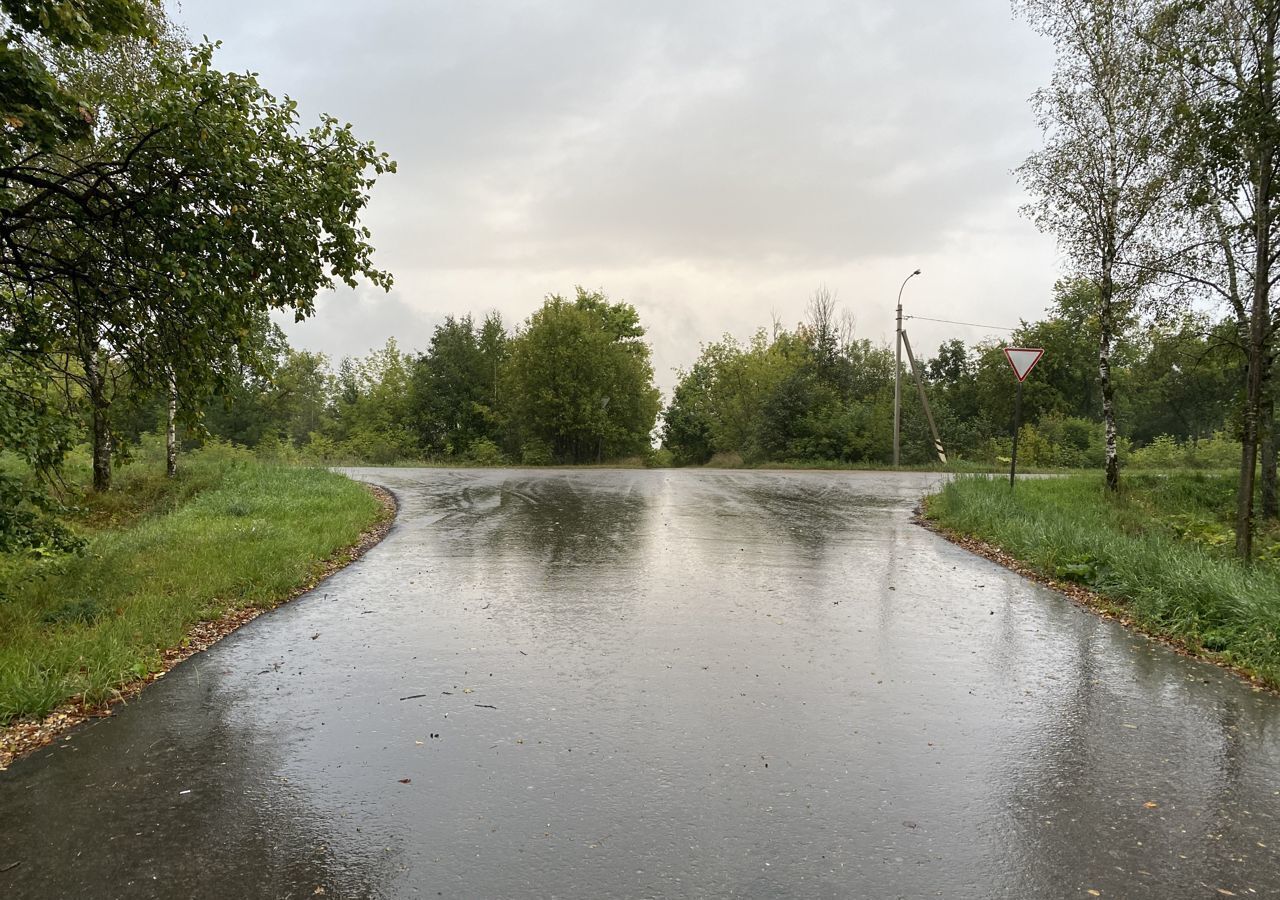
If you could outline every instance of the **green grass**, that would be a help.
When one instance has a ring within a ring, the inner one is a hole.
[[[48,558],[0,556],[0,726],[17,718],[42,715],[66,700],[81,696],[91,704],[108,700],[121,686],[160,668],[162,650],[179,646],[191,625],[246,606],[272,606],[321,573],[324,559],[354,542],[380,516],[380,504],[361,485],[326,470],[262,465],[243,452],[217,447],[184,457],[180,478],[170,482],[153,462],[122,469],[116,490],[102,497],[85,497],[69,522],[88,540],[85,554]]]
[[[1274,687],[1280,686],[1280,530],[1273,525],[1259,535],[1259,560],[1251,567],[1232,559],[1233,536],[1229,524],[1235,487],[1232,475],[1198,473],[1124,474],[1121,494],[1108,498],[1101,476],[1083,475],[1020,482],[1013,491],[1003,479],[959,478],[925,501],[926,516],[947,529],[992,543],[1046,576],[1083,584],[1119,605],[1145,630],[1179,640],[1189,648],[1239,667]]]

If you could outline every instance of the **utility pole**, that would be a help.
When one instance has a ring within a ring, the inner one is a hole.
[[[902,293],[906,283],[913,277],[921,274],[921,270],[916,269],[905,279],[900,287],[897,304],[896,337],[896,356],[894,390],[893,464],[896,469],[900,464],[901,397],[902,350],[903,344],[903,324]]]

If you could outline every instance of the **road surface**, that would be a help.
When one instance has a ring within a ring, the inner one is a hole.
[[[1179,657],[911,524],[912,505],[938,476],[873,473],[582,470],[566,471],[355,469],[355,474],[394,489],[402,504],[398,523],[384,542],[306,597],[263,617],[176,669],[136,701],[0,774],[0,897],[26,897],[1203,897],[1280,895],[1280,703],[1211,666]]]

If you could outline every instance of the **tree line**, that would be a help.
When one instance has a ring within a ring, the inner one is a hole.
[[[745,343],[730,336],[704,347],[697,361],[681,374],[664,415],[663,442],[677,464],[699,464],[711,461],[792,462],[887,465],[891,462],[895,358],[892,349],[855,336],[850,318],[838,316],[829,293],[820,289],[810,301],[805,319],[792,328],[761,328]],[[1022,325],[1005,338],[989,338],[969,344],[954,338],[943,343],[934,355],[921,361],[921,375],[949,459],[995,464],[1009,461],[1014,381],[1002,348],[1009,344],[1044,348],[1046,353],[1026,387],[1020,450],[1028,464],[1046,467],[1104,466],[1109,451],[1096,366],[1099,324],[1094,286],[1085,279],[1059,283],[1046,318]],[[1113,446],[1122,459],[1159,439],[1192,448],[1217,439],[1219,466],[1222,444],[1233,444],[1240,429],[1237,395],[1241,364],[1230,327],[1202,313],[1185,311],[1159,321],[1129,322],[1113,348],[1117,433]],[[902,454],[907,465],[936,462],[923,408],[914,391],[904,390]]]
[[[266,331],[265,370],[241,365],[228,391],[205,404],[187,441],[212,437],[256,448],[268,456],[297,457],[323,463],[455,462],[469,464],[596,463],[637,456],[654,465],[746,464],[889,465],[892,459],[893,350],[858,336],[851,315],[841,313],[830,291],[817,290],[796,325],[761,328],[744,341],[730,335],[702,347],[696,362],[680,373],[668,402],[661,411],[642,324],[634,307],[579,288],[572,299],[551,295],[519,326],[510,330],[497,313],[449,315],[425,338],[423,350],[403,349],[395,338],[365,356],[332,362],[320,354],[290,348],[277,328]],[[1026,386],[1020,451],[1029,466],[1104,468],[1107,444],[1097,373],[1097,299],[1088,280],[1060,282],[1047,314],[1001,338],[947,341],[921,361],[921,375],[950,460],[985,465],[1008,463],[1014,382],[1001,348],[1010,343],[1043,347],[1047,353]],[[1133,464],[1224,466],[1240,445],[1238,388],[1243,366],[1229,321],[1188,310],[1161,320],[1125,322],[1112,350],[1118,456]],[[905,391],[902,459],[912,465],[934,463],[932,444],[917,394]],[[163,393],[143,395],[120,411],[119,426],[127,442],[163,427],[166,408]]]
[[[185,436],[188,442],[217,438],[287,456],[295,453],[318,462],[388,463],[423,460],[540,465],[596,463],[652,453],[651,437],[661,404],[640,319],[632,304],[611,301],[603,293],[578,288],[572,299],[553,294],[512,331],[495,312],[478,319],[470,314],[445,317],[421,352],[403,350],[395,338],[361,358],[344,358],[335,367],[321,354],[290,348],[278,328],[267,328],[255,360],[266,358],[266,365],[240,365],[225,392],[209,400],[198,413],[199,427]],[[129,441],[161,428],[166,414],[163,395],[143,392],[119,418],[119,427]]]

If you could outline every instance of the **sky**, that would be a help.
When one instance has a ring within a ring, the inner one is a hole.
[[[858,336],[892,344],[895,300],[904,277],[921,268],[902,294],[906,314],[1007,327],[1042,315],[1061,269],[1054,243],[1018,212],[1028,200],[1011,172],[1040,141],[1027,98],[1050,77],[1052,50],[1025,22],[1013,19],[1008,0],[682,0],[183,0],[172,14],[192,36],[221,40],[220,68],[256,72],[269,90],[298,100],[305,124],[331,113],[397,160],[398,172],[379,181],[365,215],[380,266],[396,277],[390,294],[368,286],[323,294],[313,320],[285,326],[293,345],[333,356],[362,355],[394,335],[402,349],[423,350],[444,315],[499,310],[511,326],[523,321],[549,293],[571,294],[577,284],[635,304],[649,333],[657,383],[667,391],[704,344],[728,333],[746,339],[757,327],[802,321],[807,299],[824,285],[855,318]],[[926,356],[949,337],[972,341],[1003,332],[917,320],[906,323],[913,346]]]

